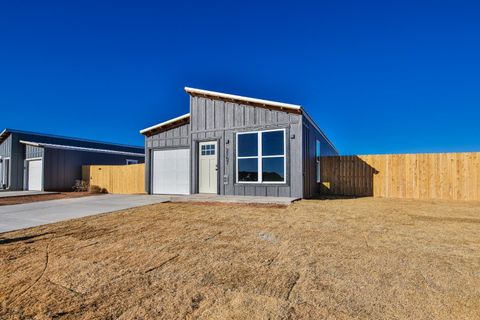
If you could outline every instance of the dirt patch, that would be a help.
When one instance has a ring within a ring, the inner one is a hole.
[[[62,199],[75,198],[83,197],[88,196],[99,195],[87,192],[61,192],[63,193],[49,194],[36,195],[26,196],[4,197],[0,197],[0,206],[7,205],[11,205],[28,203],[42,201]]]
[[[302,200],[288,207],[236,206],[213,206],[191,203],[166,203],[12,232],[0,235],[0,318],[23,319],[31,318],[142,319],[304,319],[480,319],[480,234],[478,230],[480,203],[395,200],[362,198],[337,200]]]

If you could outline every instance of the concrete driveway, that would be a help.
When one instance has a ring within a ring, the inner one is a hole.
[[[54,200],[14,205],[0,206],[0,233],[61,221],[125,209],[152,204],[166,202],[170,200],[168,196],[146,195],[117,195],[109,194],[107,195],[90,196],[78,198]]]

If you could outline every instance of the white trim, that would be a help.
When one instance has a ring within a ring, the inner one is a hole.
[[[236,163],[235,176],[236,174],[235,180],[237,184],[286,184],[287,178],[287,164],[286,160],[287,156],[286,143],[286,128],[281,128],[279,129],[274,129],[253,131],[239,132],[236,133],[236,151],[235,158]],[[263,156],[262,136],[264,132],[273,132],[276,131],[283,131],[283,148],[284,152],[283,155],[275,155]],[[284,162],[284,177],[283,181],[263,181],[263,158],[283,158]],[[258,172],[258,176],[257,181],[239,181],[238,176],[238,171],[239,167],[238,165],[239,159],[258,159],[257,167]],[[244,134],[257,134],[257,156],[247,156],[243,157],[238,155],[238,137]]]
[[[44,143],[40,143],[28,141],[20,140],[19,142],[23,144],[38,147],[48,148],[59,149],[74,151],[92,152],[101,153],[115,154],[120,155],[140,157],[144,157],[145,155],[141,153],[136,153],[124,151],[120,151],[103,149],[99,149],[83,147],[71,146],[54,144]]]
[[[199,141],[198,146],[198,193],[218,194],[219,190],[219,171],[218,158],[219,160],[218,140],[211,140],[207,141]],[[215,181],[215,191],[213,192],[207,192],[200,190],[200,182],[201,184],[200,174],[202,171],[200,164],[201,164],[201,158],[204,157],[208,157],[206,158],[213,157],[215,160],[215,174],[216,172]],[[202,148],[200,148],[204,145],[214,145],[215,147],[215,151],[214,155],[202,155]]]
[[[140,130],[140,133],[143,134],[152,130],[154,130],[160,128],[164,126],[175,122],[181,120],[185,119],[190,117],[190,113],[188,113],[178,117],[168,120],[153,126]]]
[[[10,188],[11,182],[11,160],[11,156],[9,157],[5,157],[1,158],[2,160],[2,170],[0,173],[1,174],[0,181],[3,188],[4,183],[6,185],[5,190]],[[8,159],[8,168],[5,164]]]
[[[44,161],[43,157],[34,157],[36,158],[31,158],[25,159],[26,173],[26,190],[30,190],[29,181],[29,162],[36,161],[41,161],[41,186],[40,191],[44,191]]]
[[[309,121],[320,133],[328,143],[335,151],[335,152],[339,153],[337,149],[333,144],[314,121],[301,105],[299,105],[284,103],[268,100],[260,99],[224,93],[188,87],[183,88],[187,93],[192,94],[196,94],[217,97],[227,99],[243,101],[282,108],[296,110],[301,111],[302,113]]]
[[[339,154],[339,152],[338,150],[324,133],[319,127],[313,120],[307,112],[303,109],[302,108],[302,112],[305,117],[315,128],[320,133],[330,146],[334,149],[337,154]]]
[[[192,94],[197,94],[202,95],[213,96],[226,99],[236,100],[259,104],[282,108],[290,109],[295,110],[301,110],[301,106],[299,105],[285,103],[274,101],[254,98],[224,93],[199,89],[188,87],[183,88],[187,93]]]

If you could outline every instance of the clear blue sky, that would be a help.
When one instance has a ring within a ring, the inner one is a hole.
[[[0,9],[0,126],[138,145],[144,144],[138,130],[187,112],[189,99],[182,87],[187,86],[299,104],[305,107],[343,154],[460,151],[480,151],[480,3],[476,1],[290,1],[190,1],[46,1],[1,1]]]

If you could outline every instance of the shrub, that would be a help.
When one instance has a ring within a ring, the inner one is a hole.
[[[84,192],[88,191],[89,187],[89,183],[83,180],[75,180],[75,183],[73,187],[71,188],[76,192]]]
[[[101,193],[108,193],[107,189],[99,187],[100,186],[93,185],[91,187],[90,185],[89,192],[92,193],[96,193],[94,194]]]

